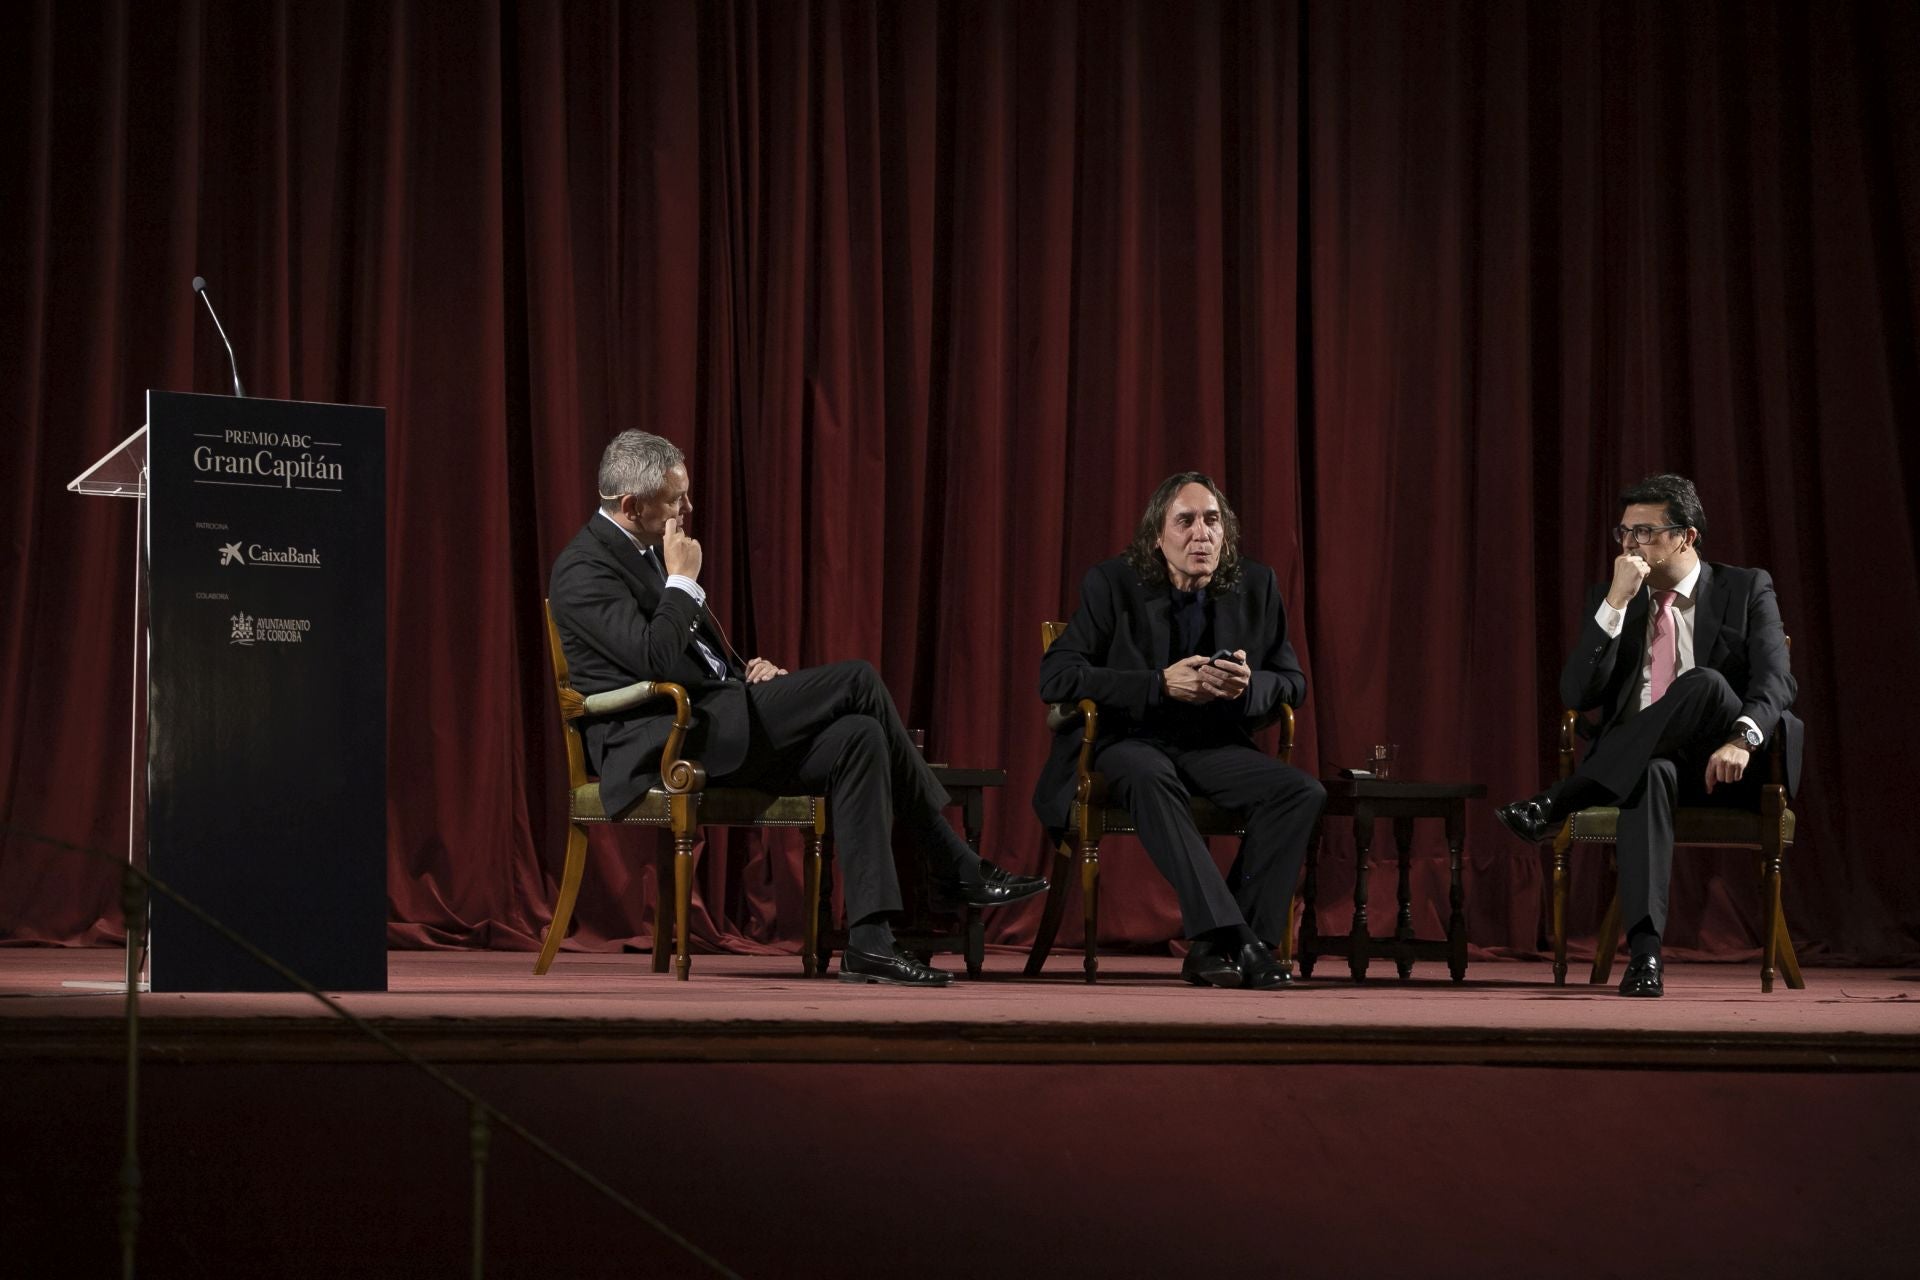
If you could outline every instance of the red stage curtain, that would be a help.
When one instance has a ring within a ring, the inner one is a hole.
[[[110,848],[125,843],[132,504],[70,496],[60,486],[137,425],[145,387],[219,389],[225,359],[186,282],[208,276],[256,393],[390,408],[391,889],[396,943],[529,947],[550,902],[565,807],[539,606],[551,557],[591,511],[593,462],[610,433],[644,425],[687,447],[715,605],[742,648],[792,665],[870,656],[938,759],[1005,766],[1011,786],[988,804],[990,853],[1035,868],[1043,850],[1026,799],[1047,745],[1035,689],[1039,621],[1069,612],[1081,571],[1122,546],[1154,481],[1190,465],[1219,475],[1244,517],[1248,552],[1279,569],[1312,683],[1298,761],[1331,768],[1391,739],[1407,774],[1484,780],[1498,800],[1534,791],[1545,774],[1555,678],[1586,584],[1605,572],[1621,483],[1669,467],[1697,477],[1711,518],[1710,556],[1773,569],[1791,632],[1811,746],[1788,909],[1810,952],[1882,959],[1915,953],[1920,871],[1899,813],[1919,697],[1915,492],[1920,218],[1920,19],[1910,5],[506,3],[37,3],[10,9],[0,50],[0,451],[6,574],[0,585],[0,802],[11,825]],[[0,936],[83,942],[117,936],[111,873],[13,835],[0,844]],[[706,943],[789,946],[798,934],[796,848],[735,840],[703,862],[696,933]],[[1480,811],[1471,828],[1471,935],[1493,949],[1535,945],[1542,866]],[[1672,943],[1724,955],[1755,947],[1756,894],[1743,859],[1684,859]],[[596,837],[577,936],[596,947],[646,935],[645,836]],[[1171,897],[1138,854],[1116,842],[1103,915],[1115,942],[1155,942],[1177,931]],[[1443,851],[1421,835],[1415,924],[1436,933],[1445,909]],[[1352,844],[1334,832],[1322,879],[1328,927],[1344,927]],[[995,921],[999,941],[1025,941],[1032,912]]]

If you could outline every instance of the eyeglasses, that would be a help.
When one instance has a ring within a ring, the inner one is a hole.
[[[1642,545],[1650,543],[1660,533],[1685,529],[1685,525],[1670,524],[1659,526],[1637,525],[1631,527],[1622,525],[1616,526],[1611,530],[1611,538],[1614,543],[1619,543],[1631,536],[1633,543]]]

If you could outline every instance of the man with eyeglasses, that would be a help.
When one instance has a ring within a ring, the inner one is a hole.
[[[1594,804],[1620,807],[1616,852],[1622,921],[1626,924],[1631,957],[1619,994],[1644,998],[1663,995],[1661,938],[1666,923],[1673,843],[1673,811],[1678,803],[1755,805],[1760,775],[1746,772],[1755,754],[1777,734],[1784,734],[1789,791],[1797,786],[1801,754],[1801,724],[1790,710],[1796,690],[1773,584],[1767,571],[1705,562],[1697,550],[1708,524],[1695,487],[1681,475],[1649,476],[1622,494],[1623,517],[1611,534],[1619,549],[1611,579],[1590,592],[1580,635],[1560,677],[1564,705],[1602,714],[1588,754],[1571,776],[1533,797],[1501,807],[1496,814],[1513,833],[1533,843],[1550,839],[1569,814]]]

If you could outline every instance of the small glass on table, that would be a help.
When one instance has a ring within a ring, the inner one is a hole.
[[[1376,744],[1371,747],[1369,768],[1374,777],[1380,780],[1390,780],[1397,755],[1397,744]]]

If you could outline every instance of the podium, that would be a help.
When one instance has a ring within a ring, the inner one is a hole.
[[[188,901],[325,991],[386,989],[386,805],[385,410],[377,408],[149,391],[146,424],[68,486],[81,494],[133,498],[139,505],[135,601],[133,797],[145,786],[148,872]],[[288,990],[290,985],[163,894],[154,894],[147,958],[154,992]],[[129,937],[129,983],[138,979],[142,939]],[[138,850],[138,823],[130,823],[130,857]]]

